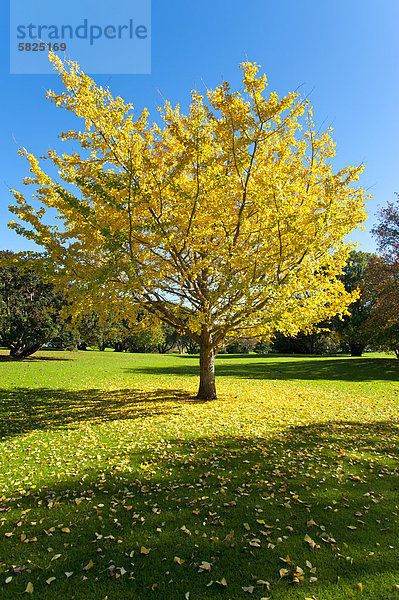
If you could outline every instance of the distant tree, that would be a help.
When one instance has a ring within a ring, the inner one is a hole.
[[[182,348],[186,349],[187,353],[191,355],[194,354],[198,354],[200,350],[199,345],[187,335],[183,335],[182,338]]]
[[[243,338],[245,339],[239,339],[230,344],[226,348],[226,352],[230,354],[249,354],[256,342]]]
[[[357,290],[360,294],[359,298],[348,307],[349,314],[345,315],[342,319],[334,318],[332,322],[332,326],[338,333],[342,343],[347,344],[350,349],[351,356],[357,357],[361,356],[364,350],[373,340],[374,334],[372,325],[370,319],[376,307],[376,303],[372,296],[365,291],[368,287],[369,270],[370,262],[373,258],[373,254],[360,251],[352,251],[344,268],[344,272],[341,278],[347,292],[351,293]]]
[[[151,322],[150,316],[144,310],[129,318],[125,318],[111,314],[104,320],[96,313],[81,320],[78,325],[77,329],[81,337],[81,348],[83,340],[87,341],[87,345],[98,346],[101,350],[108,346],[118,352],[146,353],[155,352],[165,353],[175,345],[175,341],[169,336],[176,333],[174,329],[163,324]]]
[[[376,344],[382,349],[394,351],[399,359],[399,195],[396,193],[396,201],[388,203],[386,207],[382,208],[378,214],[379,220],[373,230],[373,234],[376,238],[380,255],[376,257],[370,262],[369,271],[368,292],[370,297],[377,304],[372,321]]]
[[[313,332],[307,333],[302,332],[294,336],[285,336],[281,334],[276,335],[271,344],[271,351],[284,354],[312,354],[319,355],[334,354],[340,351],[340,343],[335,332],[324,331],[327,327],[327,323],[322,323]]]
[[[158,353],[163,354],[171,350],[176,347],[182,350],[182,339],[178,332],[174,328],[167,324],[163,323],[160,326],[160,339],[157,344]]]
[[[372,231],[377,240],[378,248],[384,258],[392,260],[398,260],[399,254],[399,193],[395,193],[396,201],[387,203],[387,206],[379,210],[378,217],[378,222],[374,227]]]
[[[79,336],[76,330],[72,329],[66,324],[56,336],[52,338],[51,343],[51,347],[56,350],[77,351],[80,340]]]
[[[258,354],[265,354],[269,353],[271,349],[271,345],[270,340],[262,338],[255,344],[254,348],[254,352]]]
[[[59,334],[64,326],[64,322],[60,315],[60,310],[65,304],[65,298],[59,293],[55,293],[53,284],[45,283],[38,273],[26,267],[20,257],[14,261],[14,254],[9,251],[0,251],[0,343],[10,349],[10,356],[16,359],[22,359],[34,353]]]
[[[89,346],[96,348],[102,351],[107,347],[113,347],[120,339],[122,328],[119,323],[113,323],[110,317],[105,318],[97,313],[94,312],[81,315],[75,320],[67,318],[64,326],[62,330],[56,337],[52,339],[51,345],[59,349],[72,350],[87,350]],[[122,334],[126,337],[126,330]]]
[[[150,328],[140,329],[134,328],[127,337],[125,343],[126,350],[129,352],[148,353],[157,351],[158,344],[162,343],[164,339],[162,330],[159,328],[154,330]]]
[[[113,323],[111,317],[102,317],[99,313],[95,312],[84,314],[72,325],[78,339],[78,348],[81,350],[85,350],[89,347],[96,347],[101,350],[103,350],[109,345],[111,345],[115,337],[117,337],[120,329],[119,325]]]

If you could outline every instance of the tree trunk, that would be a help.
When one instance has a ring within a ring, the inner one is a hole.
[[[217,398],[216,392],[214,364],[215,355],[213,349],[209,348],[209,346],[200,346],[200,381],[198,393],[196,398],[202,400],[211,400]]]
[[[27,345],[21,340],[19,340],[11,345],[10,350],[10,357],[16,360],[24,359],[37,351],[42,347],[43,343],[34,343]]]
[[[366,347],[362,344],[356,343],[351,343],[350,346],[351,356],[354,357],[361,357],[364,349]]]

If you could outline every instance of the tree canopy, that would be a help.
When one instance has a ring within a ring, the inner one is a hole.
[[[293,334],[346,309],[357,295],[346,291],[339,277],[351,248],[343,239],[365,219],[363,189],[350,185],[358,179],[363,166],[343,168],[334,174],[331,164],[336,149],[330,131],[316,132],[309,103],[294,92],[280,99],[275,92],[265,93],[267,83],[257,64],[243,63],[243,91],[232,92],[227,81],[204,96],[193,90],[188,115],[166,101],[159,113],[158,123],[150,123],[147,109],[135,116],[132,106],[97,85],[74,63],[50,54],[50,58],[65,87],[64,93],[47,92],[51,101],[83,118],[85,130],[64,132],[61,138],[81,145],[82,153],[61,154],[49,149],[47,156],[58,170],[60,181],[53,180],[42,168],[35,156],[23,148],[19,151],[29,162],[31,174],[24,182],[35,186],[40,207],[29,203],[21,192],[15,191],[16,204],[10,210],[29,226],[13,222],[12,227],[45,248],[54,266],[53,280],[74,298],[73,309],[119,310],[126,315],[140,307],[200,345],[200,379],[199,398],[216,398],[213,359],[226,340],[244,336],[270,336],[276,331]],[[55,209],[60,225],[45,219],[48,209]]]
[[[377,305],[373,315],[373,326],[378,344],[381,348],[394,351],[399,359],[399,197],[397,193],[395,202],[390,202],[380,210],[378,222],[374,228],[373,232],[377,240],[380,256],[374,257],[369,266],[368,287],[369,295]]]
[[[343,274],[341,277],[347,291],[350,292],[357,290],[359,293],[359,297],[349,308],[348,314],[341,319],[334,319],[334,328],[338,331],[341,341],[349,345],[352,356],[361,356],[364,350],[375,338],[375,334],[373,324],[373,317],[376,307],[376,300],[372,298],[368,292],[369,284],[369,270],[371,262],[375,257],[371,253],[367,253],[362,251],[352,251],[349,256],[347,264],[345,265]]]
[[[16,359],[25,358],[38,350],[61,332],[63,325],[63,321],[60,317],[60,312],[65,302],[65,298],[61,294],[56,293],[52,284],[44,282],[38,273],[28,267],[30,261],[23,263],[10,251],[0,251],[0,343],[10,349],[10,356]]]

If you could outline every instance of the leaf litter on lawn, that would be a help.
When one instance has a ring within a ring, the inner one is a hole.
[[[98,598],[99,590],[111,600],[128,590],[142,598],[194,597],[224,598],[226,590],[236,598],[252,597],[296,598],[298,588],[308,597],[317,596],[326,588],[333,599],[360,592],[359,582],[366,593],[379,587],[389,593],[397,581],[398,528],[397,485],[398,427],[383,401],[377,407],[366,398],[337,398],[335,394],[302,389],[298,386],[239,381],[226,389],[221,385],[223,396],[213,403],[201,404],[170,394],[160,410],[152,387],[148,385],[149,401],[137,418],[102,419],[68,421],[67,426],[32,431],[3,440],[0,504],[0,568],[6,600],[33,587],[32,595],[42,598],[66,595],[73,585],[76,598]],[[133,394],[125,407],[127,416],[134,410]]]

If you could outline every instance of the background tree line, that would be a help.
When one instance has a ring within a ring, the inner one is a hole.
[[[16,359],[25,358],[45,346],[63,350],[85,350],[90,347],[102,350],[110,348],[118,352],[150,352],[165,353],[173,350],[181,352],[198,353],[198,346],[186,335],[180,335],[172,326],[162,323],[155,327],[143,326],[145,314],[139,312],[135,321],[121,318],[113,319],[111,315],[104,318],[94,311],[83,315],[73,323],[68,315],[68,302],[63,294],[56,291],[51,283],[46,283],[45,263],[38,258],[36,270],[31,269],[32,259],[27,260],[26,265],[10,251],[0,251],[0,344],[10,350],[10,356]],[[349,352],[353,356],[361,356],[365,348],[393,351],[399,358],[399,196],[395,202],[390,203],[379,212],[379,220],[373,231],[378,243],[378,255],[359,251],[352,251],[341,278],[348,293],[357,290],[361,293],[359,299],[350,305],[348,314],[341,319],[336,317],[317,325],[313,333],[300,333],[294,336],[287,336],[279,333],[272,339],[238,339],[224,348],[221,352],[234,353],[248,353],[252,351],[261,353],[334,354],[340,352]]]

